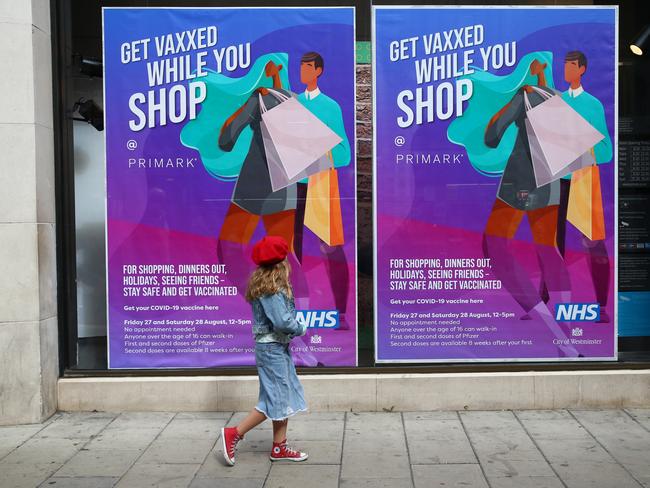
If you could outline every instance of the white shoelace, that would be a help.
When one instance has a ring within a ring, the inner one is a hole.
[[[236,436],[234,439],[233,443],[229,447],[229,453],[230,457],[233,457],[237,448],[238,443],[241,439],[241,437],[240,436]]]
[[[292,448],[288,446],[286,442],[285,443],[280,445],[281,448],[283,449],[291,455],[295,455],[299,454],[299,452]]]

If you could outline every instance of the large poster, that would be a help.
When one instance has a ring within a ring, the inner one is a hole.
[[[291,342],[296,364],[306,366],[356,365],[356,269],[354,8],[108,8],[103,10],[106,151],[109,368],[205,367],[254,364],[251,308],[244,298],[247,280],[253,268],[249,249],[264,235],[280,235],[291,244],[290,262],[297,314],[309,324],[307,335]]]
[[[617,12],[616,8],[506,7],[452,7],[374,7],[375,222],[376,360],[382,362],[616,359],[616,178]]]

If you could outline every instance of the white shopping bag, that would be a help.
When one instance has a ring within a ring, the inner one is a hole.
[[[529,120],[525,120],[526,127],[532,162],[535,178],[536,187],[538,188],[564,177],[578,170],[595,164],[594,153],[590,150],[581,155],[577,159],[561,170],[556,174],[552,174],[548,166],[544,155],[534,131],[531,126]]]
[[[586,165],[586,159],[581,158],[605,137],[558,95],[552,95],[534,86],[534,90],[546,100],[532,108],[525,91],[524,98],[526,113],[526,125],[533,164],[535,171],[537,186],[541,186],[540,181],[550,182],[558,179]],[[577,160],[584,161],[576,164]],[[580,167],[574,168],[575,164]]]
[[[282,165],[280,158],[276,151],[272,140],[265,125],[261,123],[261,130],[264,143],[268,166],[272,189],[275,192],[312,175],[333,167],[333,163],[330,157],[326,154],[322,156],[315,161],[303,171],[290,179]]]
[[[280,168],[283,177],[276,173],[276,182],[285,186],[323,170],[332,167],[331,161],[325,157],[326,153],[342,141],[340,137],[293,97],[288,97],[280,92],[269,89],[269,92],[279,100],[279,104],[267,110],[260,94],[259,98],[262,121],[261,123],[264,145],[270,172],[273,179],[272,167]],[[286,178],[287,182],[280,181]]]

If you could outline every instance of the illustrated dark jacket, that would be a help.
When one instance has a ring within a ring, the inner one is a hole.
[[[517,137],[511,154],[509,158],[502,176],[497,195],[500,199],[512,207],[522,210],[532,210],[559,204],[560,186],[559,180],[550,183],[537,188],[525,122],[526,113],[524,99],[524,88],[516,92],[506,110],[487,130],[485,134],[485,144],[490,147],[497,147],[507,129],[514,123],[518,129]],[[532,108],[543,102],[544,98],[536,92],[527,94]],[[538,87],[550,94],[555,94],[555,92],[545,87]]]
[[[219,137],[219,147],[225,151],[231,151],[241,133],[248,125],[252,129],[253,135],[249,151],[242,166],[232,197],[232,202],[250,213],[258,215],[266,215],[296,208],[296,184],[273,192],[260,124],[261,116],[258,91],[254,91],[249,98],[243,109]],[[269,110],[280,103],[272,94],[263,95],[264,104]],[[292,92],[280,89],[275,90],[292,97]]]

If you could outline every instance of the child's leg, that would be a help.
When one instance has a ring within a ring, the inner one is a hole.
[[[246,417],[241,421],[237,427],[237,431],[240,436],[244,436],[244,434],[263,422],[267,418],[264,414],[253,408]],[[275,421],[274,423],[274,429],[275,427]]]
[[[241,441],[246,433],[261,423],[266,419],[265,415],[255,409],[253,409],[239,425],[234,427],[225,427],[221,429],[221,438],[223,451],[223,455],[227,464],[232,467],[235,463],[235,452],[239,441]]]
[[[278,443],[282,442],[282,441],[286,440],[286,436],[288,423],[288,418],[280,421],[273,421],[273,442]]]

